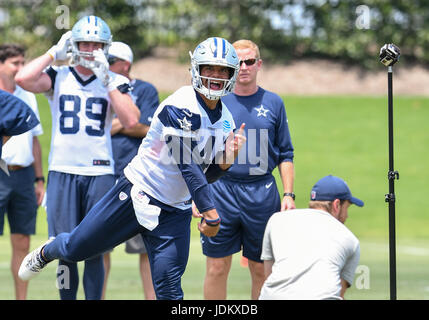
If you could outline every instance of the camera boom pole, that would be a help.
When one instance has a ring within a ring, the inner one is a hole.
[[[389,256],[390,278],[390,300],[397,300],[396,269],[396,242],[395,209],[395,201],[396,201],[394,189],[394,180],[399,179],[399,175],[398,171],[394,171],[393,133],[393,65],[399,60],[400,52],[399,48],[392,44],[385,44],[380,51],[380,60],[384,65],[388,67],[388,128],[389,150],[389,169],[388,173],[389,189],[389,193],[385,195],[385,200],[389,205]]]
[[[393,73],[393,67],[389,65],[388,70],[388,126],[389,148],[389,170],[388,174],[389,188],[389,194],[386,194],[385,200],[389,205],[389,248],[390,282],[390,300],[397,300],[396,281],[396,241],[395,208],[395,200],[396,202],[394,187],[394,180],[399,178],[399,173],[394,170],[393,126],[393,87],[392,83]]]

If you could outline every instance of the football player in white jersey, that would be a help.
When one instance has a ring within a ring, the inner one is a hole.
[[[124,127],[129,128],[134,126],[138,123],[140,112],[128,93],[129,87],[127,78],[110,72],[107,60],[108,49],[112,40],[110,29],[103,20],[95,16],[87,16],[82,18],[46,53],[32,61],[21,69],[16,78],[17,83],[25,89],[35,93],[46,93],[51,107],[52,121],[52,135],[49,159],[49,172],[46,196],[49,236],[54,237],[63,232],[69,232],[81,222],[85,215],[110,188],[114,183],[114,165],[112,156],[110,131],[114,112]],[[83,283],[86,299],[100,299],[103,283],[103,268],[102,255],[85,260]],[[60,299],[76,299],[79,280],[76,262],[60,260],[59,264],[71,275],[67,286],[59,284]],[[54,61],[68,59],[71,50],[71,65],[51,66]]]
[[[219,98],[233,90],[238,71],[239,61],[234,47],[223,38],[210,38],[198,45],[191,56],[192,86],[184,86],[164,100],[155,113],[150,128],[139,149],[138,153],[126,168],[116,184],[91,210],[79,225],[70,233],[63,233],[32,252],[24,259],[19,272],[20,277],[27,280],[35,276],[50,260],[59,259],[79,261],[103,252],[121,243],[138,233],[142,235],[149,257],[153,282],[157,299],[182,299],[181,278],[185,270],[188,259],[190,242],[191,202],[192,198],[203,217],[197,228],[208,237],[216,235],[221,222],[213,202],[209,182],[213,182],[228,170],[246,140],[243,134],[244,123],[234,136],[235,124],[230,112]]]

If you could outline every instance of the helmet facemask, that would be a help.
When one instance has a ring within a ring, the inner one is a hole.
[[[110,29],[106,23],[101,18],[94,16],[87,16],[82,18],[73,26],[72,31],[71,43],[72,57],[70,64],[72,66],[80,65],[86,68],[93,68],[97,62],[87,59],[93,57],[93,53],[79,50],[79,42],[95,42],[103,44],[103,51],[106,57],[108,56],[108,52],[112,39]]]
[[[229,68],[230,77],[228,79],[208,77],[201,75],[201,67],[204,65],[197,65],[194,63],[193,72],[196,76],[193,76],[193,85],[196,90],[201,93],[210,100],[217,100],[233,91],[235,85],[236,77],[234,77],[234,70],[231,68]],[[219,83],[220,89],[218,90],[212,88],[212,83]],[[205,80],[207,80],[205,86],[204,84]]]
[[[80,65],[86,68],[90,69],[94,67],[99,63],[91,58],[95,57],[94,56],[92,52],[83,51],[79,50],[79,43],[84,41],[72,41],[72,53],[71,57],[70,66],[74,67],[75,66]],[[103,51],[106,57],[108,57],[108,48],[110,45],[103,43]],[[96,42],[98,41],[94,41],[92,42]]]
[[[219,38],[209,38],[197,46],[193,54],[189,52],[191,59],[191,65],[192,85],[194,89],[205,96],[208,100],[217,100],[223,96],[233,92],[236,80],[239,70],[239,61],[234,48],[225,39]],[[229,79],[223,79],[201,76],[201,67],[205,65],[222,66],[229,68],[230,73]],[[211,87],[212,82],[218,82],[222,84],[220,89],[216,90]],[[222,46],[223,54],[221,54],[221,50],[217,51],[217,45]],[[203,80],[207,79],[207,87],[203,84]]]

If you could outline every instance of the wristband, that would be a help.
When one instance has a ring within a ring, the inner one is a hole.
[[[219,217],[216,219],[211,220],[205,219],[204,219],[207,225],[213,227],[218,226],[220,224],[221,220],[221,218]]]
[[[285,194],[282,196],[286,197],[284,196],[288,196],[292,197],[293,200],[295,200],[295,194],[292,192],[287,192],[289,193],[283,193]]]
[[[35,182],[42,181],[44,183],[45,182],[45,178],[42,176],[40,177],[36,177],[34,181]]]

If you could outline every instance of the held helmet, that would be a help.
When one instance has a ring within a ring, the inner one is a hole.
[[[111,31],[107,24],[100,18],[96,16],[86,16],[82,18],[73,26],[72,31],[71,41],[72,49],[72,60],[71,65],[82,65],[83,67],[90,68],[90,61],[83,57],[93,57],[92,52],[86,52],[80,51],[78,46],[79,42],[98,42],[103,44],[103,51],[107,58],[108,54],[108,50],[112,41]]]
[[[225,39],[217,37],[211,37],[199,44],[196,48],[193,53],[189,52],[191,59],[191,67],[192,85],[194,89],[202,94],[207,98],[211,100],[217,100],[221,97],[233,92],[236,80],[239,70],[239,60],[236,52],[233,46]],[[202,65],[212,65],[229,67],[230,73],[230,79],[219,79],[208,77],[202,77],[200,73]],[[210,81],[223,81],[222,89],[218,90],[210,89]],[[208,88],[203,85],[202,80],[207,78],[208,82]]]

